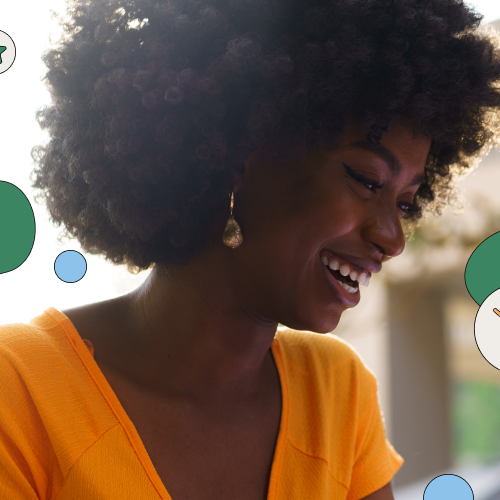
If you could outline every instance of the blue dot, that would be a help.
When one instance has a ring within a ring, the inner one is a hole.
[[[471,488],[467,482],[462,478],[456,475],[446,474],[434,478],[427,486],[424,493],[424,500],[473,500],[473,493]]]
[[[76,251],[71,250],[65,251],[58,255],[55,261],[54,267],[56,275],[63,281],[69,283],[73,283],[82,279],[86,272],[87,268],[87,264],[85,259],[82,254]]]

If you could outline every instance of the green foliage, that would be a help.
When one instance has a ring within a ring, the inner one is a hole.
[[[484,464],[494,462],[500,459],[500,385],[492,383],[479,381],[464,381],[454,383],[454,396],[452,416],[453,426],[453,453],[455,461],[459,463],[479,463]]]

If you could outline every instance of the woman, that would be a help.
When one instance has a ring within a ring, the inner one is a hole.
[[[320,335],[335,330],[342,312],[360,302],[360,290],[387,260],[402,253],[405,244],[403,220],[416,221],[424,210],[437,210],[447,200],[454,178],[498,140],[500,53],[497,37],[477,31],[482,17],[457,0],[279,0],[213,1],[74,0],[62,42],[44,56],[53,105],[39,112],[39,123],[50,132],[49,144],[35,149],[34,187],[40,189],[54,223],[64,225],[69,236],[76,237],[84,250],[136,271],[153,268],[146,282],[128,295],[64,311],[51,308],[26,325],[10,325],[0,328],[0,373],[3,388],[0,410],[0,497],[12,499],[192,499],[196,500],[393,499],[390,481],[404,461],[386,440],[375,378],[352,348],[337,337]],[[280,322],[290,330],[276,332]]]

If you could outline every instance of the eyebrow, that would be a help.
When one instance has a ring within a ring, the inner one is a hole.
[[[349,144],[342,149],[354,149],[368,151],[382,158],[388,166],[390,171],[395,175],[401,171],[402,167],[397,158],[392,153],[392,152],[382,145],[371,143],[366,140],[362,141],[356,141]],[[417,174],[411,182],[410,186],[421,184],[423,183],[425,179],[423,174]]]

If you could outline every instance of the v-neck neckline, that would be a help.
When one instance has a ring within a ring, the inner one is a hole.
[[[52,307],[44,311],[49,315],[60,325],[84,365],[126,433],[133,448],[151,482],[163,500],[173,500],[158,474],[146,449],[136,429],[98,365],[83,339],[69,318],[62,312]],[[282,404],[279,431],[274,453],[268,489],[267,500],[277,500],[279,481],[288,436],[289,418],[289,394],[287,381],[283,363],[278,331],[271,345],[271,351],[279,374]]]

